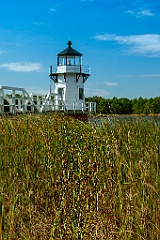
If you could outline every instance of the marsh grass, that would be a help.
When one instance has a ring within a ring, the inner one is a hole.
[[[0,119],[0,157],[1,183],[0,187],[3,209],[3,239],[10,240],[24,239],[29,240],[46,239],[50,240],[69,239],[129,239],[146,240],[151,239],[156,240],[160,239],[160,160],[160,125],[155,121],[129,121],[116,119],[113,125],[105,121],[99,125],[84,123],[62,115],[53,116],[39,116],[15,117],[14,119],[4,118]]]

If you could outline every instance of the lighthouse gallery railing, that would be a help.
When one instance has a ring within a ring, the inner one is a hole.
[[[53,66],[53,73],[78,73],[89,74],[90,76],[90,67],[88,66],[70,65],[64,65],[56,66],[57,65]]]

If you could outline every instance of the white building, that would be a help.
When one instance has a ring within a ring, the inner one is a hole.
[[[52,72],[52,66],[51,69],[50,75],[51,81],[53,80],[55,84],[54,94],[54,103],[56,107],[57,105],[57,110],[64,110],[68,112],[70,111],[78,112],[82,112],[86,111],[86,107],[84,92],[84,84],[87,79],[90,75],[90,71],[89,66],[83,66],[82,63],[82,54],[78,52],[71,47],[72,44],[71,41],[68,41],[68,47],[57,55],[57,65],[55,66],[54,67]],[[52,91],[52,86],[51,88],[51,93]]]

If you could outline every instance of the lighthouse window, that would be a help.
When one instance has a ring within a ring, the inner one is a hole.
[[[77,65],[77,66],[81,65],[81,57],[75,57],[75,58],[74,62],[75,60],[75,65]]]
[[[73,57],[67,57],[67,65],[75,65],[75,62]]]
[[[62,97],[63,96],[64,90],[63,88],[58,88],[58,94]]]
[[[84,89],[83,88],[79,88],[79,99],[82,100],[83,100],[84,96]]]
[[[63,66],[63,58],[59,58],[59,63],[57,64],[61,66],[62,64]]]
[[[68,57],[67,55],[67,65],[76,65],[77,66],[81,65],[81,58],[79,57],[74,56],[70,56]]]
[[[58,61],[58,65],[61,66],[67,65],[66,64],[66,58],[62,57],[59,57]]]

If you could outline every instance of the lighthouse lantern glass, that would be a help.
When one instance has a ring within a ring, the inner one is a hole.
[[[77,56],[67,56],[63,57],[59,57],[58,60],[58,66],[62,66],[71,65],[80,66],[81,64],[81,57]]]
[[[58,65],[61,66],[65,66],[66,64],[66,57],[59,57],[58,60]]]

